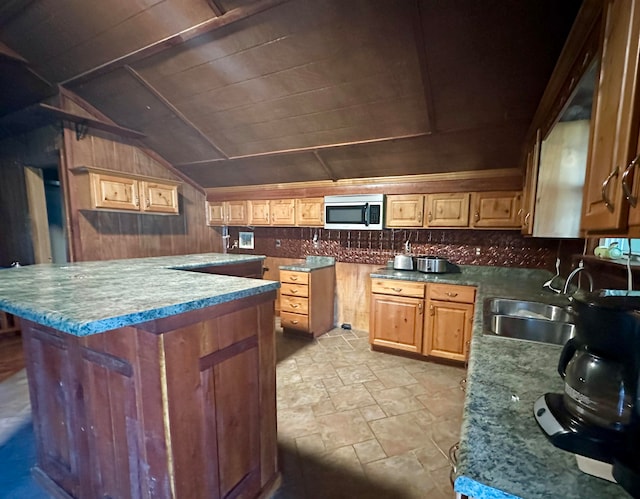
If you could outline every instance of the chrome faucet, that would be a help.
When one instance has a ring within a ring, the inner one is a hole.
[[[589,281],[589,291],[592,292],[593,290],[593,279],[590,273],[586,270],[584,266],[584,262],[581,260],[578,265],[569,275],[566,280],[565,284],[561,293],[566,295],[571,281],[579,272],[584,272],[587,277]]]

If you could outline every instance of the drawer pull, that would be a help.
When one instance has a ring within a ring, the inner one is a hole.
[[[393,291],[398,292],[398,293],[402,291],[403,288],[398,288],[395,287],[391,288]]]
[[[458,293],[456,292],[446,292],[446,295],[450,297],[454,297],[458,296]]]
[[[298,324],[299,321],[297,320],[292,320],[291,323],[294,324]]]
[[[290,276],[290,279],[293,281],[297,281],[298,279],[298,277],[296,276]]]
[[[291,304],[291,306],[290,304],[291,308],[298,308],[299,306],[299,304]]]
[[[298,292],[298,290],[294,289],[293,289],[289,291],[293,294],[297,294]]]

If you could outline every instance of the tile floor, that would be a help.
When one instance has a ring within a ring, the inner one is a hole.
[[[448,449],[459,439],[464,392],[459,388],[466,371],[462,368],[410,359],[398,356],[370,351],[367,332],[335,329],[313,341],[278,335],[277,399],[278,405],[278,435],[283,473],[283,485],[275,497],[279,499],[352,498],[453,498],[454,494],[449,479]]]
[[[278,430],[283,484],[274,499],[348,498],[353,499],[453,498],[446,452],[458,439],[464,394],[458,386],[465,373],[462,368],[421,361],[370,351],[366,332],[336,329],[313,341],[284,336],[277,330],[278,362],[277,372]],[[23,370],[0,384],[0,461],[3,465],[0,471],[0,497],[8,499],[38,499],[47,497],[30,479],[29,468],[35,459],[27,386]]]

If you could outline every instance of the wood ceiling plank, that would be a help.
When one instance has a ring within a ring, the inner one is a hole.
[[[233,156],[261,153],[305,147],[358,141],[399,135],[400,136],[427,132],[427,123],[421,108],[422,94],[402,99],[348,107],[340,110],[334,110],[309,116],[295,117],[288,120],[281,120],[274,125],[268,123],[230,130],[203,129],[204,133],[214,137],[217,143],[224,144],[224,149]]]
[[[435,118],[440,130],[466,129],[500,121],[507,123],[511,120],[530,119],[544,88],[580,4],[579,0],[560,2],[553,0],[541,0],[537,2],[516,2],[462,0],[455,2],[422,2],[421,6],[425,48],[429,64],[430,81],[435,105]]]
[[[119,69],[90,82],[73,88],[78,95],[94,104],[99,110],[108,111],[111,119],[123,125],[142,131],[148,137],[143,141],[149,147],[154,149],[171,162],[198,161],[208,159],[218,159],[224,157],[210,142],[194,132],[193,128],[180,119],[164,102],[146,88],[124,69]]]
[[[205,163],[196,165],[182,166],[176,167],[182,172],[192,178],[204,187],[221,187],[237,185],[254,185],[283,182],[289,182],[294,178],[298,181],[313,181],[330,179],[312,152],[293,154],[269,157],[263,157]]]
[[[142,47],[110,60],[67,79],[62,83],[78,83],[86,81],[111,71],[126,64],[131,64],[171,47],[178,45],[212,31],[245,19],[276,6],[285,3],[290,0],[262,0],[244,8],[236,9],[222,16],[208,19],[198,24],[189,27],[177,33],[167,36]]]

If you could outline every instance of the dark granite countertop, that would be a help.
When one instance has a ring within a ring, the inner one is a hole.
[[[0,309],[35,322],[78,336],[83,336],[182,313],[274,290],[279,287],[279,282],[186,271],[192,269],[263,260],[265,256],[209,253],[176,256],[59,264],[41,264],[0,270]]]
[[[335,257],[315,256],[307,256],[305,262],[303,263],[292,265],[287,265],[279,266],[280,270],[286,270],[304,272],[310,272],[321,268],[330,267],[335,265]]]
[[[533,402],[546,392],[562,392],[563,384],[557,373],[557,364],[561,350],[561,346],[526,341],[483,334],[483,301],[492,296],[532,300],[559,304],[566,303],[566,299],[542,288],[542,284],[553,275],[546,271],[512,268],[461,266],[459,273],[435,274],[384,269],[372,273],[370,277],[477,286],[473,333],[467,377],[467,383],[455,491],[476,499],[504,499],[509,498],[540,499],[557,498],[570,499],[631,497],[619,486],[583,473],[578,469],[574,455],[556,448],[547,439],[537,425],[533,416]]]

